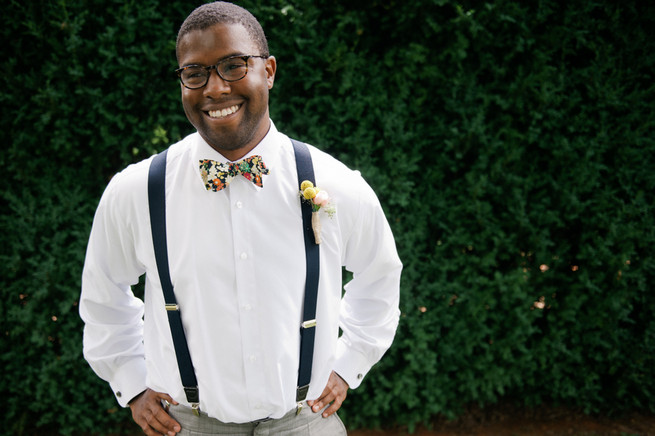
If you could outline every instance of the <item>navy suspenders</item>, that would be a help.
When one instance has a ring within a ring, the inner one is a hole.
[[[306,397],[309,387],[312,367],[316,321],[315,317],[316,313],[318,287],[320,266],[319,257],[319,246],[316,242],[312,228],[311,220],[312,216],[312,208],[308,201],[300,201],[301,205],[306,261],[306,279],[303,312],[303,320],[300,331],[301,335],[300,356],[298,382],[296,400],[299,412]],[[298,188],[300,192],[300,184],[307,179],[316,185],[311,156],[307,145],[292,139],[298,177]]]
[[[155,259],[163,293],[181,379],[187,399],[196,414],[199,414],[199,389],[182,324],[179,307],[176,302],[169,270],[166,236],[165,175],[167,150],[157,154],[151,163],[148,176],[148,193],[150,217]],[[311,223],[311,204],[299,200],[302,214],[306,261],[306,280],[303,310],[303,320],[300,327],[301,338],[297,393],[296,398],[299,413],[306,398],[311,377],[316,323],[315,319],[320,266],[319,257],[319,245],[315,243]],[[292,139],[298,176],[298,191],[303,180],[308,180],[315,184],[312,160],[307,145]]]
[[[148,176],[148,193],[151,227],[155,257],[158,272],[164,297],[166,310],[181,378],[187,399],[196,414],[199,414],[199,393],[198,386],[182,324],[179,308],[176,301],[170,276],[167,251],[166,228],[165,185],[165,178],[167,150],[164,150],[152,160]]]

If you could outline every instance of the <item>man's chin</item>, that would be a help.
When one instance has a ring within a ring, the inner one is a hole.
[[[253,149],[258,144],[251,144],[250,138],[245,138],[237,136],[229,136],[223,135],[219,137],[213,135],[211,136],[204,135],[200,133],[206,143],[219,153],[230,160],[235,160],[243,156]]]

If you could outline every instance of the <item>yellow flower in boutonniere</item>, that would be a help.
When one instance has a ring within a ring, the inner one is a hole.
[[[315,187],[312,182],[306,180],[301,183],[301,196],[312,205],[312,228],[314,233],[316,244],[320,244],[321,240],[320,232],[321,230],[319,211],[324,210],[331,219],[334,215],[335,211],[334,207],[330,203],[330,198],[327,192]]]

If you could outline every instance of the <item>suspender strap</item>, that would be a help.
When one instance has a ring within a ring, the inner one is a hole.
[[[308,202],[300,200],[302,213],[306,260],[306,277],[305,294],[303,310],[303,320],[300,331],[301,337],[299,372],[296,400],[300,410],[308,392],[312,369],[314,345],[316,326],[316,309],[320,267],[319,253],[319,245],[315,243],[311,222],[312,211],[311,206]],[[311,156],[307,145],[292,139],[295,156],[299,187],[304,180],[308,180],[315,184],[315,178]]]
[[[199,394],[197,381],[191,360],[178,306],[176,301],[170,276],[167,252],[166,226],[165,187],[166,161],[167,149],[155,156],[150,167],[148,177],[148,188],[149,208],[153,242],[156,262],[165,302],[170,327],[182,383],[188,400],[195,412],[199,413]]]

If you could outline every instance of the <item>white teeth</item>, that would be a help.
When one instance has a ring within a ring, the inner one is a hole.
[[[225,109],[219,110],[208,111],[210,117],[213,118],[221,118],[225,117],[234,113],[238,110],[240,106],[239,105],[235,105],[233,106]]]

